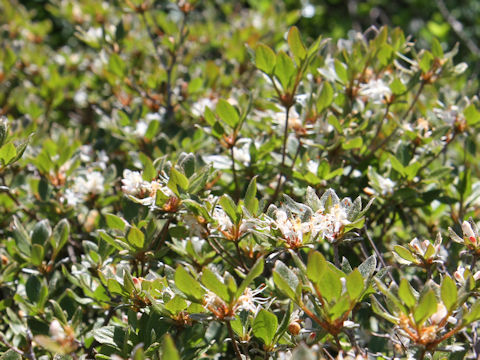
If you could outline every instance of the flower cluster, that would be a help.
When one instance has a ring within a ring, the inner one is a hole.
[[[154,180],[149,182],[144,180],[141,173],[137,171],[132,171],[127,169],[123,171],[122,188],[123,193],[128,196],[134,201],[152,209],[157,209],[156,205],[157,193],[161,193],[164,197],[171,198],[176,197],[172,190],[165,185],[159,180]]]
[[[352,212],[352,202],[348,197],[340,201],[334,192],[331,189],[326,192],[326,196],[322,197],[324,205],[321,205],[315,212],[309,207],[303,204],[296,204],[297,208],[289,206],[289,203],[281,208],[272,208],[273,217],[270,220],[270,226],[274,231],[278,231],[280,236],[286,243],[287,247],[292,248],[298,248],[307,244],[316,242],[318,238],[325,239],[330,243],[334,243],[340,240],[344,233],[345,228],[357,220]],[[334,201],[331,205],[326,204],[326,198],[331,195]]]

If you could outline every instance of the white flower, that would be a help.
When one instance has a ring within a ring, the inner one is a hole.
[[[380,176],[378,180],[379,180],[379,185],[381,189],[381,195],[383,195],[384,196],[393,194],[394,190],[395,190],[396,182],[392,181],[391,179],[382,177]]]
[[[310,159],[307,163],[307,167],[308,171],[314,174],[317,174],[319,165],[319,163],[315,161],[311,160]]]
[[[454,274],[455,281],[456,279],[458,283],[463,284],[465,283],[466,277],[467,274],[465,274],[466,269],[463,266],[459,265],[454,273]],[[480,279],[480,271],[478,271],[474,274],[473,273],[473,278],[476,282],[477,281]],[[469,271],[466,272],[469,273],[471,272]]]
[[[202,98],[197,101],[197,102],[193,104],[191,108],[191,112],[194,116],[199,117],[203,116],[206,109],[208,107],[213,110],[216,107],[217,101],[216,99],[206,98]]]
[[[143,194],[146,192],[151,192],[151,184],[148,182],[143,180],[141,173],[137,171],[132,171],[126,168],[123,173],[123,179],[121,180],[122,184],[122,190],[125,194],[134,196],[138,196]]]
[[[135,128],[133,132],[134,135],[140,138],[144,137],[148,128],[149,124],[145,121],[143,120],[141,120],[137,122]]]
[[[225,302],[219,297],[214,293],[208,290],[207,290],[205,295],[204,296],[203,300],[203,304],[205,308],[206,309],[219,314],[219,315],[224,314],[227,309],[227,306]]]
[[[323,68],[318,68],[317,71],[327,80],[333,83],[339,80],[335,69],[335,62],[333,58],[329,55],[328,54],[325,60],[325,64]]]
[[[183,221],[186,227],[189,231],[190,236],[194,236],[201,237],[205,234],[205,228],[199,222],[198,218],[192,214],[188,213],[183,215]]]
[[[253,313],[257,312],[259,306],[267,303],[269,299],[256,296],[261,293],[265,289],[265,285],[261,285],[261,286],[253,290],[247,287],[244,292],[238,299],[234,307],[234,311],[245,310]]]
[[[90,162],[93,154],[93,148],[92,146],[87,144],[88,145],[83,145],[80,147],[80,151],[79,156],[82,162]]]
[[[328,213],[324,213],[321,211],[316,212],[312,217],[312,221],[313,229],[314,233],[318,233],[324,238],[331,242],[335,241],[341,230],[344,226],[350,224],[347,214],[347,207],[348,202],[334,205]]]
[[[152,113],[148,113],[145,115],[145,119],[148,123],[151,121],[161,121],[163,116],[165,112],[165,110],[166,109],[162,108],[157,112]]]
[[[249,164],[251,159],[250,154],[250,146],[252,142],[252,140],[247,138],[243,138],[238,141],[237,142],[235,147],[234,148],[234,157],[235,161],[237,161],[245,165],[246,166]]]
[[[289,350],[285,350],[287,351],[281,351],[277,352],[277,356],[278,360],[293,360],[293,356],[291,351]]]
[[[276,220],[270,220],[270,224],[276,229],[280,231],[288,246],[297,248],[310,240],[313,240],[319,236],[326,239],[330,242],[335,242],[338,236],[342,231],[345,226],[351,223],[348,219],[347,211],[351,204],[351,200],[348,197],[341,202],[332,206],[327,213],[321,209],[312,215],[308,220],[302,221],[299,217],[294,214],[289,215],[285,209],[276,209],[274,215]]]
[[[98,161],[95,164],[99,166],[100,168],[105,169],[106,169],[107,163],[108,165],[109,158],[105,150],[101,150],[97,153],[97,157]]]
[[[451,126],[453,126],[459,119],[459,117],[463,117],[464,116],[460,114],[459,107],[454,105],[446,109],[442,109],[438,108],[434,109],[433,111],[436,116],[447,124]]]
[[[86,173],[85,177],[81,176],[75,178],[75,181],[73,187],[73,191],[82,194],[98,194],[104,191],[104,178],[102,174],[97,171]]]
[[[58,320],[54,319],[51,323],[49,329],[51,335],[53,340],[59,342],[63,341],[66,337],[65,331],[64,331],[63,327]]]
[[[82,34],[83,35],[83,39],[87,42],[98,43],[103,37],[103,32],[101,27],[96,27],[98,28],[92,27],[90,27],[87,31]]]
[[[360,95],[368,97],[374,104],[381,104],[383,100],[391,95],[391,91],[389,87],[385,83],[382,79],[371,79],[368,83],[360,85]]]
[[[443,303],[438,303],[437,306],[437,310],[434,314],[430,316],[430,320],[432,324],[436,325],[440,323],[447,315],[448,313],[447,309],[444,305]]]
[[[420,242],[418,238],[414,238],[409,244],[412,249],[419,255],[423,257],[424,257],[429,245],[430,245],[430,241],[429,240],[425,240],[421,242]]]
[[[277,209],[275,213],[275,221],[273,221],[273,225],[282,233],[283,237],[287,242],[289,246],[297,247],[302,245],[303,241],[304,235],[312,231],[312,222],[302,222],[300,218],[296,217],[289,217],[284,209]]]
[[[67,189],[61,199],[61,201],[66,201],[67,205],[75,207],[73,206],[75,206],[82,201],[81,196],[73,191],[72,189]]]
[[[213,211],[212,217],[217,223],[220,230],[226,231],[230,230],[233,226],[233,224],[231,220],[226,213],[221,207],[217,206],[216,206]]]
[[[83,89],[78,91],[77,91],[74,96],[73,99],[75,103],[78,107],[85,107],[88,103],[88,96],[87,92]]]

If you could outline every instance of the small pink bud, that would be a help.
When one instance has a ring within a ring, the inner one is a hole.
[[[462,228],[464,237],[469,239],[473,245],[477,245],[476,237],[474,232],[469,222],[465,221],[462,224]]]

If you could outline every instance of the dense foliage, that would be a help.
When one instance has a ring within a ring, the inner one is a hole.
[[[479,106],[465,73],[469,65],[454,60],[457,50],[431,36],[428,50],[411,41],[399,28],[373,27],[335,41],[302,29],[298,11],[290,11],[286,4],[264,1],[247,6],[239,2],[142,2],[134,0],[111,2],[51,0],[40,13],[10,0],[0,2],[2,49],[0,53],[0,224],[0,359],[258,359],[374,358],[383,359],[476,359],[480,355],[477,328],[480,318],[479,279],[480,234],[475,221],[480,215],[478,150]]]

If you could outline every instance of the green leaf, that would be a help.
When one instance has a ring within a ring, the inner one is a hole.
[[[437,38],[434,37],[432,40],[432,52],[435,57],[440,59],[444,57],[444,53],[441,45]]]
[[[441,288],[441,298],[446,308],[450,311],[454,309],[457,301],[458,291],[457,293],[457,288],[454,281],[451,277],[447,275],[442,279]]]
[[[127,293],[131,294],[137,291],[135,285],[133,281],[132,274],[131,276],[130,272],[125,270],[123,274],[123,285]]]
[[[217,104],[216,109],[216,111],[219,117],[228,125],[232,128],[236,128],[236,127],[239,122],[240,118],[238,113],[234,106],[230,104],[230,103],[223,99],[220,99]]]
[[[48,220],[47,221],[46,219],[39,222],[35,225],[33,229],[31,238],[32,240],[32,244],[37,244],[44,245],[47,241],[51,234],[51,229]]]
[[[163,341],[162,350],[162,360],[181,360],[180,355],[170,334],[166,334],[164,337]]]
[[[66,312],[63,311],[61,307],[55,300],[51,299],[50,298],[49,302],[52,307],[53,312],[56,318],[63,324],[67,324],[68,320],[67,319]]]
[[[123,60],[119,55],[115,53],[111,53],[109,60],[109,65],[108,67],[111,72],[120,77],[123,77],[125,70],[125,64]]]
[[[427,73],[431,68],[433,61],[434,57],[433,56],[429,51],[425,51],[419,63],[419,66],[423,73]]]
[[[320,275],[320,277],[317,283],[318,289],[323,297],[329,302],[336,301],[338,300],[341,294],[342,290],[342,283],[339,275],[328,266]]]
[[[467,324],[468,324],[479,319],[480,319],[480,301],[477,300],[471,307],[469,312],[465,315],[463,317],[463,321]]]
[[[6,52],[4,53],[3,64],[5,71],[8,73],[16,62],[17,58],[17,56],[13,50],[9,47],[3,50]]]
[[[0,159],[4,165],[6,165],[13,159],[14,159],[17,154],[17,152],[15,146],[11,143],[7,143],[0,148]]]
[[[337,75],[339,79],[342,83],[346,83],[348,82],[348,78],[347,71],[343,63],[341,62],[337,59],[335,59],[334,64],[335,70]]]
[[[143,248],[144,244],[145,237],[142,231],[135,226],[132,226],[129,230],[127,235],[127,239],[128,243],[138,249],[139,249]]]
[[[358,269],[364,279],[368,279],[372,277],[377,265],[376,255],[372,255],[366,259],[363,263],[359,265]]]
[[[0,147],[2,147],[3,146],[8,134],[8,127],[7,122],[0,121]]]
[[[199,192],[204,189],[209,177],[210,173],[211,166],[209,165],[203,167],[194,173],[189,179],[189,187],[187,192],[190,194],[195,194]]]
[[[391,90],[394,95],[400,95],[406,92],[406,87],[399,78],[396,78],[391,82],[390,87]]]
[[[252,327],[253,333],[256,337],[261,339],[267,346],[273,345],[273,341],[276,331],[278,327],[278,320],[276,316],[265,309],[261,309],[255,318],[254,322]]]
[[[364,280],[359,270],[355,269],[348,275],[347,276],[346,281],[346,285],[348,294],[351,299],[359,299],[364,289]]]
[[[230,273],[226,272],[224,275],[224,280],[225,284],[226,284],[230,299],[234,298],[235,295],[238,289],[237,286],[235,279]]]
[[[215,118],[215,116],[212,110],[207,106],[205,109],[204,114],[204,118],[206,122],[207,122],[209,126],[213,127],[217,122]]]
[[[422,325],[425,321],[428,318],[437,311],[437,302],[435,294],[432,289],[430,290],[421,297],[419,302],[413,313],[415,322],[418,325]]]
[[[279,290],[286,294],[289,298],[294,300],[296,297],[296,291],[299,281],[297,277],[293,271],[288,268],[285,264],[280,261],[276,261],[273,273],[273,277],[275,285],[277,286]]]
[[[63,247],[67,242],[70,231],[70,227],[69,223],[67,219],[63,219],[58,222],[56,226],[54,227],[53,232],[51,239],[51,243],[54,249],[54,254],[58,254],[58,253]]]
[[[326,310],[328,310],[328,316],[332,319],[337,319],[341,317],[350,309],[351,303],[352,300],[347,296],[343,296],[333,303],[331,307],[326,307]]]
[[[253,215],[257,213],[259,206],[259,202],[257,198],[256,197],[257,188],[256,183],[257,176],[254,176],[250,182],[246,192],[245,199],[245,206],[248,211]]]
[[[361,136],[359,136],[344,142],[342,142],[342,148],[346,150],[348,150],[362,147],[363,144],[363,140]]]
[[[390,314],[383,310],[380,304],[376,298],[372,295],[371,297],[370,295],[372,309],[374,313],[380,316],[396,325],[398,324],[398,319],[394,316]]]
[[[42,245],[38,244],[34,244],[32,245],[31,254],[31,260],[32,264],[36,266],[40,266],[41,265],[44,258],[44,248]]]
[[[322,206],[320,200],[315,191],[316,190],[309,186],[307,187],[306,196],[306,204],[315,212],[319,210]]]
[[[263,44],[259,44],[255,50],[255,64],[257,68],[267,74],[271,75],[276,64],[276,56],[271,48]]]
[[[405,166],[393,155],[389,156],[390,162],[394,170],[398,172],[400,175],[405,176],[406,174]]]
[[[99,343],[105,345],[110,345],[114,347],[114,348],[118,348],[118,344],[114,341],[114,336],[115,326],[106,326],[104,327],[99,328],[92,330],[92,334],[95,340]]]
[[[237,212],[236,206],[234,202],[230,196],[226,194],[224,194],[219,200],[220,205],[228,216],[229,216],[233,223],[236,224],[240,221],[240,217]]]
[[[172,191],[178,195],[179,195],[178,188],[177,186],[184,190],[188,189],[189,182],[186,176],[173,167],[172,167],[170,172],[170,176],[169,181],[167,185]]]
[[[176,287],[191,299],[197,301],[202,300],[205,292],[201,286],[199,285],[198,281],[193,278],[183,267],[179,265],[176,270],[174,278]]]
[[[255,263],[248,274],[242,282],[238,288],[238,289],[236,293],[236,298],[237,298],[242,295],[245,290],[252,282],[252,281],[263,273],[264,265],[264,258],[260,257]]]
[[[33,276],[30,276],[25,285],[26,293],[28,300],[34,304],[38,302],[40,298],[40,294],[42,285],[40,281],[37,277]]]
[[[391,62],[392,56],[394,52],[393,48],[388,44],[382,44],[379,51],[378,52],[377,57],[383,67],[387,65]]]
[[[469,106],[465,108],[464,113],[464,114],[467,124],[471,126],[477,124],[480,120],[480,113],[476,108],[474,104],[470,104]]]
[[[187,302],[181,297],[177,295],[174,296],[174,297],[165,304],[165,309],[167,309],[170,313],[175,315],[182,311],[184,311],[187,307]]]
[[[30,238],[27,232],[19,220],[15,215],[13,221],[13,236],[15,240],[16,245],[19,251],[24,255],[30,257],[31,249],[31,245]]]
[[[416,299],[409,283],[405,278],[402,278],[400,284],[398,293],[400,298],[404,303],[407,307],[411,309],[416,303]]]
[[[157,171],[154,166],[152,160],[146,155],[142,153],[139,153],[139,158],[142,163],[143,167],[142,176],[143,180],[150,182],[151,181],[157,177]]]
[[[320,252],[316,251],[311,251],[308,258],[307,269],[307,276],[313,283],[318,283],[324,272],[326,268],[326,261],[324,257]]]
[[[296,72],[295,66],[292,60],[285,52],[282,51],[277,54],[277,62],[275,68],[275,75],[280,82],[284,91],[289,91],[292,85],[292,80]]]
[[[126,226],[126,222],[120,217],[113,214],[108,213],[104,215],[106,220],[107,226],[111,229],[112,229],[124,231]]]
[[[298,66],[304,60],[307,54],[307,52],[303,43],[301,39],[300,34],[297,27],[294,26],[290,28],[287,39],[289,46],[290,49]]]
[[[324,81],[316,103],[317,107],[317,112],[321,112],[325,109],[329,107],[333,101],[333,97],[334,93],[333,89],[329,82],[325,81]]]
[[[395,253],[403,259],[408,261],[411,262],[415,263],[416,261],[415,257],[412,254],[409,250],[404,247],[399,245],[395,245],[394,248]]]
[[[220,281],[216,275],[208,268],[204,268],[203,273],[201,277],[201,281],[204,286],[218,296],[223,300],[228,303],[231,301],[228,290],[226,285]]]
[[[21,360],[22,358],[22,356],[13,350],[11,349],[5,352],[0,356],[0,360]]]

